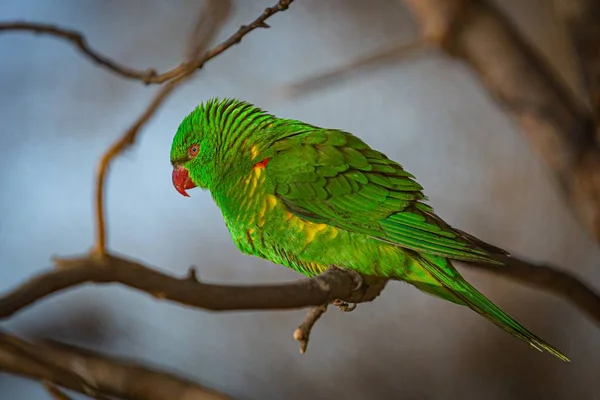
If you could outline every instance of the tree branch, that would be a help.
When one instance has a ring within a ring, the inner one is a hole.
[[[16,32],[21,31],[49,35],[69,41],[79,49],[86,56],[99,65],[125,78],[139,80],[146,84],[161,84],[175,79],[179,79],[203,67],[206,62],[220,54],[230,47],[240,42],[245,35],[258,28],[269,28],[266,20],[273,15],[288,8],[294,0],[280,0],[275,6],[266,8],[262,15],[248,25],[244,25],[233,35],[224,42],[207,52],[201,57],[187,61],[172,69],[162,73],[157,73],[155,69],[149,69],[144,71],[132,69],[121,65],[97,52],[90,47],[82,34],[72,30],[48,24],[23,22],[10,22],[0,23],[0,32]],[[203,30],[202,26],[196,29]],[[216,0],[213,5],[220,1]]]
[[[204,23],[206,13],[202,13],[194,33],[195,40],[191,43],[189,53],[194,59],[175,69],[176,73],[169,72],[164,74],[171,74],[169,83],[158,92],[148,107],[129,129],[108,149],[99,162],[95,188],[96,188],[96,201],[95,205],[96,219],[96,243],[93,251],[99,255],[106,254],[106,223],[104,201],[106,180],[109,167],[114,158],[125,150],[135,142],[137,136],[141,129],[150,119],[174,89],[190,77],[207,62],[216,57],[234,45],[241,42],[244,36],[256,29],[269,27],[265,21],[274,14],[286,10],[294,0],[279,0],[277,4],[267,9],[258,17],[248,25],[243,25],[229,38],[200,57],[197,56],[203,51],[203,47],[208,43],[207,36],[212,37],[224,18],[213,24],[213,29],[198,28]],[[219,0],[208,3],[218,7]]]
[[[304,320],[303,321],[294,332],[293,336],[296,341],[300,342],[300,353],[304,354],[307,349],[308,343],[312,329],[316,323],[320,318],[327,310],[328,304],[324,304],[318,307],[315,307],[309,310]]]
[[[57,386],[52,383],[48,381],[44,381],[46,382],[43,382],[44,387],[50,395],[54,400],[72,400],[72,399],[60,390]]]
[[[0,332],[0,370],[44,381],[47,388],[56,399],[69,399],[54,384],[79,392],[94,398],[107,399],[104,395],[133,400],[225,400],[230,398],[189,380],[180,378],[163,371],[157,371],[122,360],[57,342],[41,344],[29,342],[8,334]]]
[[[0,298],[0,319],[6,318],[50,295],[82,284],[91,283],[103,284],[118,283],[159,298],[202,309],[214,311],[253,310],[273,310],[294,309],[320,306],[339,299],[352,303],[371,301],[379,295],[386,282],[367,288],[367,293],[362,290],[354,291],[355,285],[352,276],[340,269],[333,268],[314,278],[289,283],[266,285],[224,285],[199,282],[186,276],[182,278],[173,277],[126,258],[109,255],[101,256],[88,256],[56,260],[56,268],[33,277]],[[565,271],[546,265],[536,265],[514,257],[503,259],[509,266],[503,267],[492,267],[482,264],[470,264],[517,280],[528,285],[557,294],[570,301],[590,317],[600,324],[600,296],[574,276]]]
[[[426,49],[428,44],[425,40],[418,40],[410,43],[396,44],[388,48],[378,50],[355,59],[346,64],[336,68],[310,76],[297,82],[286,84],[279,87],[275,90],[275,95],[283,99],[288,99],[304,95],[313,91],[321,90],[330,85],[343,83],[347,79],[352,78],[355,74],[360,73],[372,68],[380,67],[384,64],[392,62],[397,62]]]
[[[50,396],[55,400],[72,400],[72,399],[60,390],[56,385],[51,382],[47,381],[44,382],[44,387]]]
[[[574,275],[564,270],[560,269],[548,264],[536,264],[514,257],[498,257],[498,259],[506,264],[505,266],[500,266],[481,263],[472,263],[460,262],[471,268],[482,269],[531,287],[552,293],[567,300],[600,326],[600,293],[586,284]]]
[[[185,305],[213,311],[238,310],[269,310],[302,308],[321,305],[337,299],[352,299],[355,285],[351,277],[341,270],[333,269],[313,279],[305,279],[290,283],[270,285],[229,285],[209,284],[193,280],[188,277],[178,278],[157,271],[132,260],[107,254],[103,256],[86,256],[78,258],[56,260],[56,268],[33,277],[28,281],[0,298],[0,319],[9,317],[20,310],[50,295],[82,284],[91,283],[105,284],[110,283],[118,283],[149,294],[157,298],[169,300]]]
[[[600,144],[600,2],[596,0],[554,0],[555,7],[559,16],[564,22],[569,33],[577,67],[580,73],[580,82],[587,95],[594,114],[596,125],[596,139]]]
[[[595,139],[593,118],[574,98],[563,83],[504,15],[489,2],[484,0],[404,0],[420,23],[424,36],[432,41],[437,41],[446,52],[467,62],[476,72],[490,93],[516,121],[529,140],[530,144],[542,157],[550,169],[577,217],[600,244],[600,146]]]
[[[144,71],[132,69],[128,67],[121,65],[96,51],[90,47],[85,37],[79,32],[49,24],[28,22],[6,22],[0,23],[0,33],[27,32],[37,34],[53,36],[70,42],[87,57],[95,63],[116,74],[125,78],[134,79],[139,80],[147,84],[152,83],[159,75],[156,70],[151,68]]]

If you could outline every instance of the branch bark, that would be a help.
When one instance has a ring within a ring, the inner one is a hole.
[[[429,44],[423,40],[417,40],[413,42],[398,44],[366,54],[353,60],[347,64],[334,68],[330,70],[312,75],[299,81],[283,85],[277,88],[274,94],[281,99],[288,99],[304,95],[310,92],[320,90],[334,84],[339,84],[359,73],[382,66],[391,62],[397,62],[421,52],[427,49]]]
[[[207,8],[213,12],[201,12],[199,21],[194,30],[188,52],[192,60],[175,69],[173,73],[169,72],[163,75],[171,74],[169,83],[158,92],[147,108],[128,130],[108,149],[99,162],[96,180],[96,200],[95,204],[96,220],[96,242],[93,252],[99,255],[106,254],[106,223],[104,202],[106,181],[109,167],[113,160],[135,142],[138,134],[172,92],[181,84],[188,79],[207,62],[221,54],[234,45],[241,42],[242,38],[249,33],[259,28],[269,28],[265,21],[279,12],[286,10],[294,0],[280,0],[272,7],[267,8],[263,13],[248,25],[243,25],[230,37],[201,56],[200,55],[225,18],[222,3],[218,0],[209,1]],[[216,8],[217,19],[207,28],[205,15],[214,13]]]
[[[99,65],[124,78],[139,80],[146,84],[160,84],[186,76],[203,67],[205,63],[230,47],[240,42],[245,35],[258,28],[269,28],[266,20],[273,15],[288,8],[294,0],[280,0],[275,6],[266,8],[262,15],[248,25],[241,26],[239,30],[220,45],[207,52],[201,57],[189,60],[172,69],[162,73],[157,73],[155,69],[138,70],[123,66],[98,52],[89,46],[84,35],[76,31],[48,24],[16,21],[0,23],[0,33],[7,32],[30,32],[36,34],[48,35],[63,39],[73,44],[86,56]],[[218,4],[221,0],[210,0],[213,6],[218,5],[222,9],[226,8]],[[195,32],[204,32],[205,28],[199,25],[195,28]]]
[[[543,159],[559,184],[574,213],[595,239],[600,244],[600,146],[595,139],[593,118],[574,98],[566,87],[505,16],[489,2],[484,0],[404,0],[420,23],[424,36],[432,41],[437,41],[446,52],[467,62],[475,71],[489,92],[515,120],[526,135],[531,145]]]
[[[555,7],[559,17],[563,20],[569,33],[576,63],[580,73],[580,82],[587,96],[593,112],[596,125],[596,139],[600,144],[600,2],[596,0],[554,0]]]
[[[181,279],[163,273],[132,260],[111,255],[100,256],[88,256],[56,260],[56,268],[33,277],[0,298],[0,319],[6,318],[52,294],[87,283],[107,284],[118,283],[159,298],[202,309],[214,311],[249,310],[273,310],[294,309],[320,306],[338,299],[353,303],[373,301],[380,293],[388,281],[367,287],[366,290],[354,290],[356,285],[351,275],[340,269],[333,268],[314,278],[289,283],[266,285],[225,285],[204,283],[189,274]],[[574,276],[563,270],[547,265],[538,265],[513,257],[501,259],[508,264],[504,267],[492,267],[484,264],[470,263],[474,267],[486,269],[563,297],[600,324],[600,296]]]
[[[135,400],[225,400],[231,398],[189,380],[177,377],[164,371],[158,371],[116,358],[102,355],[98,353],[59,343],[33,343],[8,334],[0,332],[0,370],[52,383],[84,394],[93,398],[106,399],[106,396],[114,396],[122,399]],[[56,399],[69,398],[54,385],[46,383],[48,389]]]
[[[152,68],[143,71],[134,69],[124,66],[100,53],[92,48],[83,34],[73,30],[49,24],[29,22],[14,21],[0,23],[0,33],[28,32],[38,35],[46,35],[51,36],[65,40],[73,44],[76,48],[93,62],[119,76],[126,78],[139,80],[147,84],[151,83],[162,74],[158,74],[156,70]]]
[[[103,284],[118,283],[149,294],[157,298],[169,300],[185,305],[213,311],[238,310],[266,310],[302,308],[321,305],[337,299],[348,299],[351,303],[357,300],[353,294],[355,284],[349,274],[337,269],[333,269],[313,279],[305,279],[290,283],[269,285],[230,285],[208,284],[189,277],[178,278],[165,274],[129,259],[108,255],[102,257],[92,256],[56,260],[56,268],[33,277],[4,296],[0,298],[0,319],[9,317],[20,310],[50,295],[82,284],[91,283]]]

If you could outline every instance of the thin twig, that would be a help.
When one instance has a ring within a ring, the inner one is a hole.
[[[108,400],[108,396],[115,396],[122,399],[135,400],[225,400],[230,398],[211,389],[206,388],[190,380],[178,377],[167,372],[150,369],[125,360],[106,356],[99,353],[58,342],[35,343],[21,339],[15,336],[0,332],[0,370],[28,377],[50,383],[55,399],[64,399],[55,385],[70,389],[97,399]]]
[[[233,35],[220,45],[207,52],[203,57],[185,62],[174,68],[163,73],[158,73],[153,69],[141,71],[122,66],[90,48],[85,38],[81,33],[49,24],[22,22],[10,22],[0,23],[0,32],[7,32],[24,31],[55,36],[70,41],[76,46],[87,56],[100,65],[125,78],[140,80],[146,84],[159,84],[179,78],[203,67],[206,62],[215,57],[230,47],[240,42],[245,35],[258,28],[268,28],[267,19],[278,12],[286,10],[294,0],[280,0],[275,6],[267,8],[260,17],[248,25],[244,25]]]
[[[167,85],[158,92],[148,107],[136,121],[107,151],[102,157],[98,165],[95,192],[96,234],[96,242],[93,252],[98,256],[106,255],[106,223],[104,202],[107,173],[110,165],[114,158],[134,143],[138,134],[143,126],[147,123],[171,92],[199,69],[207,62],[219,55],[232,46],[240,42],[245,35],[258,28],[267,27],[265,20],[277,13],[287,9],[294,0],[281,0],[274,6],[266,9],[261,15],[248,25],[241,26],[237,32],[219,45],[207,52],[201,57],[183,65],[185,66],[172,75]],[[192,53],[196,53],[202,49],[198,43],[203,42],[199,39],[192,47]]]
[[[71,398],[64,393],[55,385],[47,380],[43,382],[43,386],[54,400],[71,400]]]
[[[188,42],[189,43],[186,58],[186,60],[194,60],[200,56],[208,47],[216,35],[220,27],[223,26],[230,14],[232,6],[232,0],[205,0],[204,6],[201,10],[194,28],[191,32]]]
[[[96,243],[93,252],[99,256],[103,256],[106,252],[106,228],[104,200],[106,195],[105,188],[108,169],[113,159],[128,147],[134,144],[137,135],[141,129],[151,118],[173,90],[176,89],[179,83],[189,76],[185,76],[169,82],[160,89],[144,112],[137,120],[103,155],[98,165],[98,171],[96,175],[95,190],[96,239]]]
[[[370,68],[374,68],[381,67],[392,62],[397,62],[426,48],[428,43],[426,40],[417,40],[413,42],[393,45],[389,48],[381,49],[355,59],[344,65],[325,72],[321,72],[297,82],[286,84],[276,89],[274,95],[283,99],[288,99],[304,95],[316,90],[321,90],[331,85],[343,83],[347,79]]]
[[[307,313],[303,321],[296,329],[293,334],[294,339],[300,343],[300,353],[304,354],[306,352],[312,329],[321,316],[327,311],[328,304],[323,304],[323,305],[310,309]]]
[[[151,68],[144,71],[133,69],[119,64],[96,51],[89,46],[85,37],[79,32],[49,24],[42,23],[20,22],[5,22],[0,24],[0,33],[8,33],[21,31],[52,36],[67,40],[77,47],[83,54],[99,65],[122,77],[139,80],[147,84],[152,83],[159,83],[154,80],[162,75],[157,74],[156,70]]]

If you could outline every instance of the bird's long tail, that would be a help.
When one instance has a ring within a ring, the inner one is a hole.
[[[508,315],[467,282],[462,277],[447,258],[422,254],[419,255],[415,254],[414,259],[443,287],[437,287],[442,291],[448,290],[448,296],[439,296],[442,297],[454,297],[448,299],[457,303],[462,303],[486,318],[507,332],[527,343],[533,347],[541,351],[547,351],[563,361],[570,361],[566,355],[541,339],[528,330]],[[439,295],[439,293],[431,293],[435,295]]]

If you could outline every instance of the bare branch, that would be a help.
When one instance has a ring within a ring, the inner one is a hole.
[[[177,377],[164,371],[157,371],[122,360],[72,346],[54,342],[50,344],[32,343],[5,333],[0,333],[0,370],[45,381],[48,389],[55,399],[69,399],[54,384],[79,392],[94,398],[107,399],[103,394],[131,400],[161,400],[165,399],[182,400],[224,400],[230,398],[189,380]]]
[[[266,20],[273,15],[288,8],[294,0],[280,0],[276,5],[268,8],[256,19],[248,25],[241,26],[239,30],[225,41],[212,49],[199,58],[187,61],[174,68],[163,73],[158,73],[153,69],[141,71],[122,66],[90,48],[84,36],[78,32],[48,24],[21,22],[10,22],[0,23],[0,32],[6,32],[23,31],[54,36],[71,42],[87,56],[100,65],[125,78],[140,80],[146,84],[159,84],[176,79],[179,79],[203,67],[206,62],[217,56],[230,47],[240,42],[245,35],[258,28],[269,28]],[[198,32],[205,30],[199,26],[194,30]],[[218,4],[219,10],[225,10],[224,6]],[[212,6],[220,2],[211,0]],[[223,22],[219,18],[215,18],[216,23]]]
[[[330,85],[342,83],[356,74],[364,71],[370,68],[376,68],[392,62],[396,62],[409,56],[413,55],[419,51],[425,50],[428,43],[423,40],[418,40],[407,44],[403,43],[394,45],[389,48],[381,49],[369,54],[360,57],[342,66],[309,77],[301,81],[284,85],[275,90],[275,95],[284,99],[288,99],[306,94],[315,90],[321,90]]]
[[[206,50],[220,28],[225,22],[229,16],[232,6],[232,0],[206,0],[204,6],[201,10],[195,26],[190,35],[188,43],[189,43],[186,60],[194,60],[200,56]]]
[[[594,289],[583,283],[583,281],[568,272],[549,265],[531,263],[522,259],[511,257],[497,257],[507,266],[499,266],[481,263],[462,263],[472,268],[482,269],[532,287],[555,294],[569,301],[592,320],[600,326],[600,294]]]
[[[600,243],[600,146],[595,139],[593,117],[577,102],[564,84],[503,14],[487,0],[404,0],[420,23],[425,37],[438,42],[448,54],[461,58],[472,66],[490,93],[516,121],[527,136],[531,145],[541,156],[554,175],[573,211],[595,239]]]
[[[135,261],[110,255],[101,257],[95,256],[56,260],[57,268],[33,277],[0,298],[0,319],[6,318],[50,295],[82,284],[91,283],[103,284],[118,283],[149,294],[155,297],[202,309],[216,311],[239,310],[273,310],[294,309],[320,306],[338,299],[354,303],[371,301],[378,296],[385,285],[385,280],[379,287],[375,285],[355,291],[355,283],[352,276],[340,269],[333,268],[314,278],[289,283],[266,285],[230,285],[210,284],[193,280],[187,276],[176,278],[145,266]],[[506,259],[507,267],[493,268],[486,265],[474,264],[472,265],[517,279],[523,283],[557,294],[572,302],[600,324],[600,296],[574,276],[565,271],[547,265],[539,266],[513,257]]]
[[[27,282],[0,298],[0,318],[6,318],[20,310],[50,295],[75,286],[87,283],[96,283],[100,284],[117,283],[145,292],[157,298],[169,300],[190,306],[214,311],[235,310],[266,310],[302,308],[322,305],[338,298],[345,299],[353,297],[353,289],[355,285],[350,275],[340,270],[330,270],[318,277],[285,284],[244,286],[209,284],[193,280],[186,276],[180,279],[149,268],[137,262],[120,257],[107,255],[102,257],[90,256],[79,258],[57,260],[56,264],[57,268],[33,277]]]
[[[581,83],[587,95],[595,117],[596,127],[596,139],[600,143],[600,19],[600,2],[596,0],[553,0],[559,16],[564,22],[569,32],[577,66],[579,70]]]
[[[85,37],[79,32],[49,24],[24,22],[5,22],[0,24],[0,33],[23,32],[30,32],[36,34],[48,35],[67,40],[75,46],[86,56],[94,62],[116,74],[126,78],[139,80],[147,84],[153,83],[153,79],[159,76],[155,69],[148,69],[144,71],[132,69],[122,65],[106,57],[94,50],[89,46]]]
[[[56,400],[71,400],[71,398],[61,391],[57,386],[52,383],[48,381],[44,381],[43,384],[45,388],[53,399]]]
[[[304,354],[307,349],[308,343],[312,329],[321,316],[327,311],[328,304],[325,304],[318,307],[315,307],[309,310],[304,320],[293,333],[293,336],[296,341],[300,342],[300,353]]]
[[[201,57],[187,63],[171,76],[170,80],[156,95],[148,107],[130,128],[108,149],[99,162],[95,188],[96,235],[95,253],[101,255],[106,253],[106,223],[104,202],[105,196],[105,186],[108,169],[114,158],[134,143],[138,134],[143,126],[148,122],[172,91],[191,76],[207,62],[219,55],[235,44],[240,42],[245,35],[264,25],[265,20],[271,16],[281,11],[286,10],[293,0],[281,0],[274,6],[266,9],[261,15],[248,25],[243,26],[226,40],[206,53]],[[219,24],[214,22],[212,30],[203,30],[196,28],[194,33],[205,35],[200,37],[194,35],[189,51],[192,56],[197,56],[197,53],[203,51],[203,46],[208,43],[207,37],[212,37]],[[198,24],[203,24],[205,18],[201,17]],[[217,3],[211,1],[208,5]],[[224,21],[223,17],[220,22]]]

